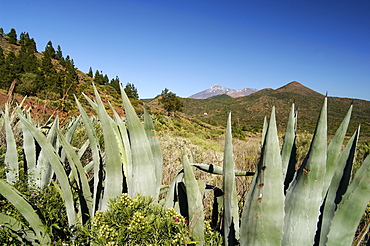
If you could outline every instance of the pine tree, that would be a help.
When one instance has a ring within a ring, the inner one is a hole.
[[[117,75],[116,78],[111,79],[110,83],[109,84],[118,92],[120,92],[120,81]]]
[[[0,45],[0,88],[7,89],[5,85],[6,83],[6,78],[7,74],[6,65],[5,67],[6,62],[2,47]]]
[[[18,75],[19,75],[22,69],[18,59],[17,59],[16,55],[12,52],[8,52],[5,59],[5,64],[1,67],[4,67],[4,77],[1,78],[1,88],[6,89],[6,90],[10,88],[9,87],[14,80],[18,79]]]
[[[94,80],[95,84],[100,85],[104,83],[104,79],[102,74],[97,70],[96,71],[94,76]]]
[[[3,36],[4,32],[3,28],[0,27],[0,35]]]
[[[55,59],[56,57],[55,49],[54,49],[51,41],[50,40],[47,44],[43,53],[44,53],[44,56],[48,56],[47,57]]]
[[[24,32],[23,31],[20,35],[20,43],[21,47],[23,44],[24,46],[27,41],[25,41],[31,39],[29,38],[29,34]]]
[[[36,43],[34,39],[32,37],[29,41],[30,44],[29,45],[32,50],[36,53],[37,51]]]
[[[20,42],[21,46],[20,51],[18,56],[20,64],[22,65],[22,68],[24,72],[36,72],[38,65],[38,60],[35,55],[35,47],[34,40],[29,38],[29,37],[28,33],[22,33],[20,37]]]
[[[136,87],[133,85],[135,84],[127,83],[124,89],[124,90],[126,94],[129,98],[137,99],[138,101],[139,97],[138,92]]]
[[[106,73],[103,77],[103,84],[108,84],[109,83],[109,79]]]
[[[87,74],[89,77],[93,78],[94,74],[93,76],[92,66],[91,68],[90,66],[89,71]]]
[[[55,58],[60,61],[61,59],[62,61],[63,57],[62,51],[60,45],[59,46],[58,44],[56,53]]]
[[[8,42],[12,44],[16,44],[17,40],[17,36],[16,31],[14,28],[11,28],[10,32],[7,34],[8,38]]]
[[[50,57],[46,55],[45,54],[41,60],[41,68],[44,74],[48,75],[55,72],[55,70],[54,70],[52,62]]]
[[[3,49],[0,45],[0,66],[3,66],[5,63],[5,57],[3,51]]]

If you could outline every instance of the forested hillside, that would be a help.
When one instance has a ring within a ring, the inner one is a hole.
[[[109,80],[108,76],[97,70],[94,74],[91,67],[87,74],[83,73],[76,68],[73,60],[69,55],[64,56],[60,45],[55,49],[51,40],[47,43],[44,50],[40,52],[37,50],[35,40],[26,32],[22,32],[19,36],[19,40],[15,29],[11,29],[6,35],[1,27],[0,32],[0,88],[4,90],[8,90],[13,82],[15,83],[14,92],[26,96],[36,96],[41,99],[52,100],[62,100],[62,102],[69,99],[73,99],[73,95],[79,90],[83,89],[83,83],[94,77],[94,83],[98,85],[109,85],[118,90],[120,82],[118,77]]]

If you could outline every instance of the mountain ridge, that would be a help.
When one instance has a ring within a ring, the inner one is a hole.
[[[228,98],[216,99],[212,98],[199,100],[190,98],[183,98],[184,106],[184,113],[190,116],[198,119],[210,124],[222,126],[227,120],[228,114],[231,112],[236,125],[241,129],[252,132],[261,132],[264,117],[269,117],[272,107],[275,106],[277,121],[279,126],[279,130],[283,131],[286,127],[287,119],[292,103],[295,103],[298,114],[298,131],[303,131],[314,132],[316,123],[325,95],[319,93],[295,81],[275,89],[267,88],[256,92],[247,96],[235,98]],[[353,105],[352,117],[347,135],[352,134],[358,127],[361,123],[361,134],[370,138],[370,101],[357,99],[334,97],[328,96],[328,134],[334,134],[339,125],[351,104]]]
[[[220,95],[225,94],[233,98],[241,97],[244,96],[249,95],[259,90],[255,89],[249,88],[245,88],[237,90],[236,90],[220,86],[221,85],[216,84],[206,89],[194,94],[188,97],[188,98],[199,99],[205,99],[213,97]]]

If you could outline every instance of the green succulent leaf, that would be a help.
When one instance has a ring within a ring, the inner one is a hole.
[[[54,171],[61,187],[62,193],[66,208],[68,219],[69,225],[71,226],[76,224],[76,217],[73,197],[70,184],[67,175],[63,166],[60,158],[57,154],[55,149],[50,142],[44,135],[44,134],[35,127],[29,120],[25,118],[21,112],[18,112],[18,116],[23,124],[28,128],[44,152],[47,159]]]
[[[184,149],[183,158],[184,180],[186,186],[186,190],[189,216],[189,225],[190,233],[195,235],[200,242],[199,245],[204,245],[204,213],[203,208],[202,197],[197,180],[196,179],[189,161],[186,148]]]
[[[103,199],[101,208],[104,212],[108,207],[108,201],[117,197],[122,194],[123,178],[123,166],[117,141],[117,137],[118,137],[114,128],[117,127],[112,118],[108,114],[105,109],[105,107],[95,86],[94,87],[94,91],[97,107],[97,112],[102,128],[104,139],[105,149],[104,147],[105,155],[105,181]]]
[[[134,198],[139,194],[146,196],[150,196],[156,200],[159,194],[160,188],[157,181],[155,167],[151,145],[148,139],[143,126],[140,121],[123,88],[121,86],[121,93],[127,121],[127,126],[130,138],[129,139],[131,148],[132,164],[129,169],[131,173],[128,173],[128,192],[131,197]]]
[[[322,189],[324,182],[326,165],[327,149],[327,98],[325,98],[310,148],[306,157],[296,174],[295,178],[287,191],[285,203],[285,212],[283,240],[282,245],[311,245],[314,243],[314,239],[321,206],[323,200]]]
[[[258,162],[256,173],[252,181],[251,187],[247,195],[242,215],[240,233],[240,245],[281,245],[283,231],[284,215],[284,193],[282,169],[280,150],[275,117],[275,109],[273,106],[270,121],[267,127],[266,136],[262,148],[260,161]]]
[[[343,143],[345,135],[347,131],[351,116],[353,105],[351,105],[346,115],[341,124],[337,130],[335,135],[332,140],[331,140],[327,150],[326,172],[326,177],[324,181],[323,192],[323,198],[326,194],[329,186],[335,171],[337,162],[339,157],[340,153]]]
[[[239,239],[239,223],[238,204],[236,188],[235,176],[235,172],[234,170],[235,166],[233,152],[232,140],[231,119],[231,112],[228,118],[226,131],[225,144],[224,156],[223,165],[224,172],[223,173],[223,180],[224,202],[224,219],[223,223],[224,231],[225,245],[235,245],[237,240]]]
[[[45,228],[41,220],[34,209],[32,207],[21,195],[16,189],[6,182],[0,178],[0,194],[6,198],[19,212],[27,221],[35,233],[36,237],[39,241],[41,245],[47,245],[50,243],[50,239],[49,235],[45,233]],[[0,219],[4,219],[4,217],[0,217]]]
[[[6,153],[4,162],[7,168],[6,175],[7,182],[11,184],[19,180],[18,154],[15,139],[14,134],[12,130],[11,121],[9,117],[9,106],[6,102],[5,106],[4,123],[5,123],[6,143]]]
[[[37,186],[42,188],[43,187],[49,184],[51,180],[54,173],[51,164],[46,155],[47,155],[47,151],[42,148],[41,149],[40,154],[37,163],[37,173],[38,177],[37,179],[38,181]],[[60,118],[56,117],[48,133],[47,138],[48,142],[52,145],[55,150],[58,149],[59,143],[58,145],[57,134],[57,130],[59,126],[59,119]]]
[[[324,208],[322,218],[322,222],[320,238],[320,245],[326,245],[327,240],[327,236],[329,232],[330,226],[332,220],[337,206],[339,202],[338,199],[341,200],[342,196],[347,189],[350,176],[351,176],[352,166],[356,149],[357,142],[359,134],[359,128],[351,138],[342,153],[336,165],[335,171],[328,190],[324,203]]]
[[[77,185],[79,190],[80,197],[80,203],[81,211],[83,215],[87,214],[91,216],[92,214],[92,196],[90,188],[86,174],[79,157],[70,144],[67,139],[59,130],[58,135],[61,142],[63,148],[67,157],[76,181],[77,181]],[[85,222],[83,220],[83,225]]]
[[[369,202],[370,194],[370,155],[368,155],[356,173],[352,181],[349,185],[338,206],[331,223],[327,244],[328,246],[335,245],[351,245],[356,232],[357,227]]]
[[[145,107],[144,108],[144,128],[147,136],[149,140],[153,156],[153,162],[155,167],[155,171],[157,182],[157,186],[160,186],[162,182],[162,172],[163,160],[161,148],[159,140],[157,135],[155,131],[154,125],[151,117]]]
[[[36,160],[37,154],[35,141],[33,136],[29,129],[22,124],[21,124],[23,135],[23,145],[24,153],[27,165],[28,182],[30,187],[36,187],[36,181],[38,177],[36,168],[37,166],[37,162]],[[25,113],[25,117],[31,121],[32,121],[29,110]]]
[[[16,219],[10,216],[0,213],[0,224],[2,224],[4,229],[10,229],[10,231],[18,232],[16,233],[22,232],[23,235],[21,236],[17,234],[13,233],[12,237],[13,236],[17,237],[18,241],[26,243],[31,243],[34,245],[38,245],[40,244],[36,243],[38,240],[34,231],[28,228],[29,227]]]
[[[86,112],[76,97],[75,96],[75,100],[81,115],[84,126],[90,143],[90,147],[92,152],[92,161],[91,165],[94,171],[94,175],[93,198],[93,213],[99,209],[101,209],[100,205],[101,205],[100,201],[102,193],[102,171],[101,167],[102,163],[102,159],[100,147],[96,133],[92,123]]]
[[[292,151],[294,146],[296,135],[295,136],[296,130],[297,119],[296,117],[295,104],[293,103],[291,107],[291,110],[289,116],[289,120],[288,120],[286,132],[284,137],[284,141],[281,153],[282,159],[282,166],[283,174],[285,177],[288,167],[288,166],[292,157]]]
[[[193,164],[191,165],[201,170],[212,174],[223,175],[223,167],[217,165],[209,164]],[[256,173],[253,172],[250,172],[238,170],[234,170],[235,177],[236,176],[252,176]]]

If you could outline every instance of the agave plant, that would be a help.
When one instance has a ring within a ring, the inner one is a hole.
[[[236,245],[239,240],[240,245],[348,245],[352,243],[357,227],[369,201],[370,193],[370,157],[367,157],[351,182],[350,181],[352,165],[354,159],[359,128],[354,134],[343,150],[341,149],[350,119],[352,104],[335,135],[327,147],[327,98],[325,98],[308,154],[297,171],[295,167],[295,144],[297,120],[297,114],[293,103],[282,148],[280,151],[275,116],[275,111],[273,107],[269,123],[265,120],[262,137],[262,147],[261,156],[249,191],[245,201],[239,228],[238,223],[237,202],[235,194],[235,174],[240,173],[248,173],[234,170],[232,154],[231,129],[231,121],[229,116],[227,127],[223,168],[211,165],[199,164],[192,165],[204,171],[216,174],[223,174],[223,196],[224,202],[223,211],[223,232],[225,245]],[[181,202],[178,186],[170,185],[179,197],[177,201]],[[201,191],[191,190],[199,195]],[[180,178],[175,181],[180,184]],[[188,197],[190,191],[186,190]]]
[[[94,216],[96,211],[107,209],[109,200],[115,198],[124,192],[128,192],[133,198],[138,195],[151,196],[154,201],[158,198],[159,194],[162,173],[161,152],[158,140],[155,135],[153,124],[147,112],[144,116],[146,124],[142,125],[123,89],[122,96],[126,114],[125,118],[118,115],[113,108],[113,119],[107,112],[97,90],[94,85],[95,101],[85,96],[97,114],[104,139],[104,147],[100,146],[97,136],[96,128],[93,124],[93,119],[89,117],[77,99],[75,100],[82,116],[75,118],[63,133],[59,126],[58,116],[45,136],[41,128],[35,125],[27,112],[18,109],[16,115],[21,123],[23,134],[23,145],[30,186],[40,188],[50,183],[55,175],[58,182],[65,205],[70,226],[83,225]],[[8,171],[7,178],[8,183],[0,182],[0,193],[13,204],[28,204],[27,200],[20,195],[11,195],[20,193],[14,189],[6,188],[18,180],[18,163],[17,148],[11,128],[11,119],[6,108],[4,124],[6,128],[7,148],[5,163]],[[39,239],[30,241],[31,243],[46,242],[50,239],[44,231],[40,232],[41,220],[30,219],[21,211],[34,230],[28,230],[27,238],[33,233]],[[74,132],[81,123],[86,130],[88,139],[78,151],[71,144]],[[5,224],[12,230],[19,230],[20,224],[2,216],[0,220],[0,224]],[[89,145],[91,150],[91,162],[84,167],[81,158]],[[74,199],[73,191],[76,191],[78,199]],[[32,207],[28,206],[28,212],[32,211],[36,214]],[[93,171],[93,177],[87,174]],[[36,145],[40,146],[41,150],[37,149]],[[68,165],[70,171],[66,170]],[[44,241],[40,240],[42,235]]]
[[[184,149],[183,160],[183,169],[171,184],[166,200],[158,201],[162,180],[162,162],[161,151],[149,113],[144,111],[144,124],[141,123],[123,89],[121,88],[125,117],[119,116],[112,106],[109,115],[95,85],[94,88],[95,100],[84,96],[96,112],[97,118],[89,117],[80,102],[75,100],[81,114],[65,129],[60,129],[57,116],[46,135],[42,129],[34,124],[27,111],[17,110],[17,114],[10,114],[7,108],[4,113],[7,147],[5,163],[8,171],[7,182],[0,180],[0,193],[19,210],[32,228],[8,216],[0,216],[0,223],[15,231],[23,230],[26,236],[23,240],[31,244],[46,244],[50,242],[50,236],[44,231],[43,223],[29,203],[12,185],[18,178],[18,163],[17,148],[11,126],[15,116],[19,118],[23,135],[23,145],[30,186],[42,187],[49,184],[55,178],[59,185],[67,213],[69,225],[88,225],[88,221],[100,210],[108,210],[109,201],[126,192],[133,198],[140,196],[150,196],[153,202],[177,209],[189,222],[189,230],[196,238],[199,245],[204,245],[204,215],[202,199],[207,189],[214,189],[215,199],[213,218],[218,218],[219,204],[223,205],[222,229],[225,245],[312,245],[335,245],[339,242],[347,245],[352,242],[356,228],[369,200],[370,186],[370,158],[368,156],[350,183],[350,176],[359,130],[353,136],[343,151],[341,149],[350,119],[352,105],[328,147],[327,143],[327,99],[325,98],[316,129],[308,154],[296,172],[295,167],[295,144],[297,121],[297,113],[293,104],[290,113],[283,145],[280,151],[274,107],[269,122],[265,119],[262,137],[261,156],[255,173],[235,170],[232,141],[230,113],[227,123],[223,167],[195,162]],[[249,176],[254,175],[250,189],[245,200],[241,218],[239,214],[235,177],[239,175]],[[209,173],[222,175],[223,179],[222,189],[199,182],[194,178],[193,167]],[[75,130],[82,125],[86,131],[87,139],[78,150],[71,144]],[[89,146],[91,151],[89,162],[86,166],[82,159]],[[101,130],[104,142],[99,142],[97,133]]]

